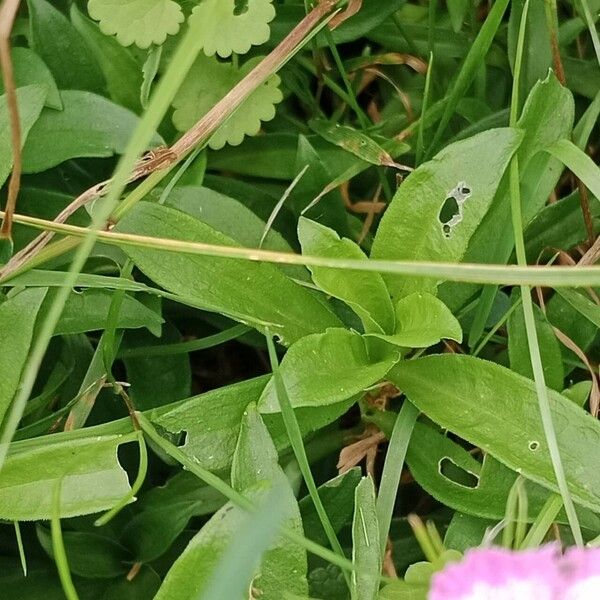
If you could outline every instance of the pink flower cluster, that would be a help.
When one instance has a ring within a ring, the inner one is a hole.
[[[428,600],[600,600],[600,548],[590,549],[571,548],[563,555],[555,544],[539,548],[523,551],[513,551],[497,548],[472,550],[467,552],[463,560],[449,565],[433,577]]]

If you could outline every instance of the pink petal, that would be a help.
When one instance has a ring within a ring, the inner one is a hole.
[[[433,577],[428,600],[532,600],[555,600],[555,590],[560,589],[561,583],[558,559],[558,547],[550,545],[538,549],[518,552],[498,548],[470,550],[466,553],[462,562],[450,565]]]

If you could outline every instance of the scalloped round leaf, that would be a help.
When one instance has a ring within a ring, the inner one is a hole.
[[[173,122],[178,131],[187,131],[237,84],[263,57],[256,57],[247,62],[239,69],[230,64],[222,63],[215,58],[199,55],[173,100]],[[279,88],[280,79],[277,75],[273,75],[250,95],[230,118],[214,133],[209,142],[210,148],[219,149],[228,144],[235,146],[240,144],[246,135],[255,135],[259,132],[262,122],[269,121],[275,117],[275,105],[282,100],[283,96]]]
[[[194,8],[190,17],[190,26],[196,27],[199,34],[203,40],[203,52],[208,56],[218,55],[222,57],[229,57],[232,53],[243,54],[247,53],[253,45],[259,45],[265,43],[270,38],[270,29],[269,24],[274,18],[276,13],[271,0],[255,0],[247,1],[245,6],[240,10],[235,0],[202,0],[199,5]]]
[[[147,48],[153,44],[159,45],[165,42],[167,35],[175,35],[185,19],[180,5],[172,0],[88,0],[88,11],[91,17],[99,22],[100,29],[107,35],[115,35],[120,44],[127,46],[134,44],[140,48]]]

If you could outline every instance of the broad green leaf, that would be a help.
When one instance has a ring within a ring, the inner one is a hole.
[[[189,397],[191,392],[192,378],[189,355],[185,353],[162,356],[146,356],[124,357],[127,379],[131,386],[129,392],[134,404],[138,410],[147,410],[154,407],[166,405]],[[165,323],[162,328],[162,335],[158,334],[159,340],[150,333],[145,331],[137,331],[126,334],[122,348],[133,348],[141,346],[151,346],[181,342],[183,337],[174,326],[169,323]]]
[[[152,561],[164,554],[183,531],[192,517],[210,515],[222,507],[226,501],[224,497],[213,489],[205,485],[194,475],[186,471],[182,471],[169,479],[165,485],[151,488],[141,496],[136,505],[136,512],[123,529],[120,539],[132,553],[136,561],[147,563]]]
[[[260,62],[260,57],[253,58],[245,62],[241,67],[237,68],[232,64],[220,62],[216,59],[200,54],[192,66],[173,100],[173,122],[178,131],[187,131],[219,101],[246,75]],[[275,105],[282,101],[283,96],[279,88],[280,79],[277,75],[273,75],[247,98],[231,117],[226,120],[212,136],[209,141],[209,146],[214,149],[219,149],[227,144],[240,145],[246,135],[252,136],[258,134],[262,122],[272,120],[276,115]]]
[[[416,423],[407,456],[407,463],[416,481],[431,495],[437,500],[447,506],[462,513],[498,521],[504,518],[508,495],[518,475],[488,454],[484,455],[482,463],[476,460],[466,449],[431,427],[421,423]],[[526,487],[530,522],[536,518],[550,494],[548,490],[528,480]],[[593,531],[597,530],[600,525],[600,519],[592,512],[579,507],[578,512],[583,526]],[[568,523],[566,516],[562,510],[557,520],[562,523]]]
[[[298,504],[285,475],[278,463],[278,455],[272,440],[255,404],[251,404],[244,415],[232,466],[231,475],[233,487],[242,493],[267,480],[273,488],[277,488],[284,501],[284,520],[286,527],[300,534],[304,532]],[[306,581],[307,561],[306,550],[279,535],[276,540],[263,556],[260,568],[251,585],[264,600],[280,600],[282,589],[296,594],[306,594],[308,590]]]
[[[434,421],[489,453],[510,468],[551,490],[557,491],[556,481],[541,422],[534,382],[496,364],[468,356],[453,354],[427,357],[404,362],[388,373],[388,379],[402,389],[415,405]],[[596,467],[595,454],[600,448],[600,423],[568,399],[549,389],[549,400],[563,463],[570,492],[577,503],[597,511],[600,506],[600,473]]]
[[[340,328],[328,329],[325,333],[306,336],[291,346],[281,362],[280,369],[292,406],[297,407],[307,406],[318,407],[336,403],[346,400],[362,392],[383,378],[391,367],[398,359],[398,353],[391,353],[378,360],[371,358],[364,337],[354,332]],[[273,379],[270,379],[259,400],[260,411],[264,413],[274,413],[280,411]]]
[[[101,31],[107,35],[115,35],[118,42],[124,46],[135,44],[141,48],[147,48],[153,44],[160,45],[164,43],[168,35],[175,35],[179,30],[184,17],[181,7],[175,2],[171,0],[88,0],[88,10],[91,17],[99,22]]]
[[[543,368],[545,382],[548,387],[560,392],[564,386],[564,372],[560,345],[551,325],[539,307],[535,306],[534,312],[536,328]],[[510,366],[513,371],[530,379],[534,379],[523,310],[519,307],[511,313],[507,323],[508,337],[508,350],[510,362]],[[518,295],[513,293],[513,300],[517,301]]]
[[[266,497],[258,511],[251,515],[246,515],[244,522],[223,553],[210,578],[202,597],[206,600],[221,600],[225,598],[244,598],[249,591],[249,597],[258,594],[265,598],[276,598],[280,597],[282,587],[289,585],[288,573],[284,572],[285,565],[273,562],[285,557],[273,556],[274,552],[268,550],[277,534],[284,518],[287,507],[285,493],[275,486]],[[273,581],[268,581],[269,575],[273,575],[272,571],[275,571]],[[278,581],[279,572],[281,572],[282,580]]]
[[[221,313],[262,330],[268,329],[289,344],[306,335],[339,325],[339,321],[325,304],[307,290],[294,283],[273,265],[202,256],[181,255],[157,250],[130,247],[126,251],[139,268],[156,283],[174,293],[183,293],[208,310]],[[144,235],[229,246],[237,246],[233,240],[186,214],[164,206],[141,202],[121,220],[116,229],[120,231]]]
[[[64,108],[60,111],[45,109],[31,130],[23,152],[24,172],[35,173],[46,170],[71,158],[84,157],[106,157],[124,152],[127,143],[139,120],[135,114],[103,97],[84,91],[68,90],[60,93]],[[152,145],[160,145],[162,140],[157,134],[152,141]]]
[[[575,290],[566,288],[562,289],[558,288],[556,292],[583,316],[597,327],[600,328],[600,307],[589,299],[589,297]]]
[[[526,226],[546,203],[563,170],[561,164],[542,151],[557,140],[571,135],[574,116],[574,101],[571,92],[560,84],[551,72],[546,79],[537,83],[526,100],[521,117],[517,127],[525,132],[522,143],[517,152],[521,174],[521,191],[524,225]],[[511,217],[508,178],[504,179],[499,189],[495,200],[471,239],[463,258],[464,262],[505,264],[509,259],[514,245],[513,234],[509,226]],[[441,298],[454,310],[461,308],[476,291],[479,286],[467,284],[446,283],[440,290]],[[502,235],[498,235],[499,222],[508,226],[503,229]]]
[[[48,107],[60,110],[62,105],[56,83],[52,74],[42,59],[34,52],[28,48],[16,47],[11,50],[11,56],[13,64],[15,86],[19,88],[35,84],[44,86],[46,89],[46,96],[45,103]],[[4,93],[5,90],[3,82],[0,78],[0,93]]]
[[[376,499],[373,481],[369,475],[359,483],[355,491],[355,508],[352,528],[353,548],[353,562],[356,569],[352,574],[352,599],[357,600],[374,600],[378,597],[379,583],[381,568],[381,559],[379,539],[379,527],[376,509]]]
[[[431,294],[416,292],[402,298],[397,302],[395,310],[396,318],[396,329],[393,335],[374,335],[377,337],[402,348],[425,348],[437,344],[443,339],[451,339],[460,343],[462,339],[462,330],[460,324],[456,318],[443,302]]]
[[[447,0],[447,6],[449,15],[453,30],[458,33],[462,28],[469,6],[468,0]]]
[[[70,11],[71,20],[74,26],[85,39],[97,61],[104,75],[108,91],[112,100],[121,105],[135,112],[139,112],[140,106],[140,89],[142,82],[142,76],[140,67],[133,55],[113,38],[105,35],[101,32],[96,24],[88,19],[77,9],[76,4],[72,4]]]
[[[38,520],[51,518],[53,493],[58,481],[62,481],[60,512],[62,518],[94,513],[110,508],[123,498],[130,490],[127,475],[117,460],[117,451],[120,445],[134,441],[138,434],[96,436],[80,439],[74,438],[53,440],[46,437],[37,440],[17,443],[14,452],[7,457],[0,480],[0,518],[8,520]]]
[[[249,516],[247,512],[231,503],[227,503],[224,507],[217,511],[192,539],[172,565],[153,600],[195,600],[199,598],[203,598],[208,584],[215,569],[219,564],[221,558],[240,531],[246,524]],[[269,487],[261,484],[246,492],[246,497],[258,505],[268,496]]]
[[[344,525],[348,523],[354,508],[354,495],[356,487],[361,479],[360,468],[353,468],[318,486],[318,492],[336,534]],[[308,494],[298,502],[302,517],[302,521],[305,534],[308,538],[322,545],[328,545],[328,540],[312,500]]]
[[[109,537],[101,534],[84,531],[63,531],[63,538],[70,571],[74,574],[82,577],[103,579],[127,575],[129,568],[127,563],[132,559],[125,547]],[[54,558],[52,544],[51,531],[38,522],[36,529],[38,540],[50,558]]]
[[[69,295],[63,311],[54,331],[54,335],[72,334],[100,330],[106,328],[108,312],[111,304],[113,293],[107,290],[95,289],[90,289],[80,292],[75,292]],[[118,329],[135,329],[145,327],[156,336],[160,337],[163,320],[160,315],[150,309],[130,295],[125,295],[116,325]]]
[[[0,422],[3,420],[17,390],[23,368],[27,359],[32,341],[36,317],[46,294],[46,288],[29,288],[18,293],[0,304],[0,355],[0,406]]]
[[[17,89],[17,98],[19,113],[19,117],[21,132],[21,144],[24,145],[30,130],[40,115],[44,104],[47,92],[43,85],[36,84]],[[7,107],[6,94],[0,97],[0,185],[3,185],[12,170],[13,162],[9,116]]]
[[[320,267],[310,267],[314,282],[325,292],[347,303],[360,317],[366,332],[390,333],[394,331],[394,310],[385,284],[380,273],[347,271]],[[341,239],[334,230],[305,218],[301,218],[298,227],[298,235],[304,254],[334,258],[350,258],[360,260],[368,260],[358,245],[346,238]]]
[[[433,159],[419,167],[403,182],[383,217],[374,240],[372,257],[380,259],[456,262],[461,260],[467,248],[469,241],[491,204],[508,162],[522,140],[522,132],[505,128],[487,131],[448,146]],[[420,278],[408,278],[400,276],[385,276],[392,298],[396,300],[415,291],[435,293],[439,282]]]
[[[258,399],[267,379],[266,377],[260,377],[208,392],[199,396],[157,409],[151,413],[153,423],[174,434],[185,432],[185,442],[180,448],[195,459],[201,466],[216,471],[227,469],[230,465],[236,444],[242,419],[247,406]]]
[[[30,28],[30,41],[31,47],[44,61],[52,73],[60,89],[87,90],[100,93],[104,87],[104,80],[101,70],[85,40],[62,13],[46,0],[28,0]]]
[[[245,4],[245,10],[239,10],[237,0],[202,0],[193,10],[189,20],[190,26],[196,28],[198,35],[202,41],[202,47],[207,57],[217,54],[224,59],[232,54],[246,54],[253,45],[259,45],[268,41],[270,34],[269,24],[275,17],[275,9],[272,4],[272,0],[253,0]]]

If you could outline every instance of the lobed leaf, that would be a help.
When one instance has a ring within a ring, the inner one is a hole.
[[[108,35],[115,35],[120,44],[127,46],[134,44],[141,48],[147,48],[153,44],[159,45],[164,43],[168,35],[174,35],[179,31],[181,24],[184,20],[184,16],[180,6],[172,0],[88,0],[88,10],[91,17],[99,23],[101,31]]]

